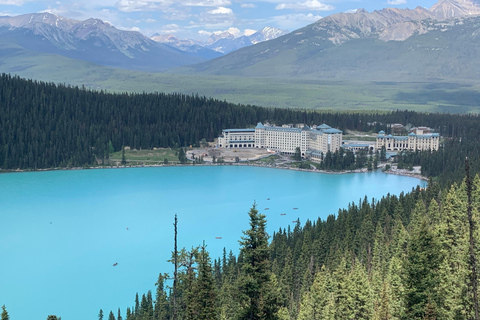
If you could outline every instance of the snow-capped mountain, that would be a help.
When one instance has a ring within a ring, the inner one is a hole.
[[[219,53],[224,54],[237,50],[244,47],[259,43],[264,41],[271,40],[288,33],[288,31],[283,30],[271,27],[266,27],[248,36],[243,35],[243,36],[236,37],[231,33],[227,31],[219,33],[212,33],[209,37],[207,41],[203,43],[195,40],[187,39],[183,40],[178,38],[173,35],[154,35],[151,39],[158,42],[170,45],[181,50],[188,52],[198,52],[198,46],[215,51]]]
[[[204,61],[205,59],[193,54],[188,53],[154,41],[137,32],[119,30],[110,24],[98,19],[90,19],[83,21],[71,19],[48,13],[33,13],[13,17],[5,16],[0,18],[0,40],[4,43],[14,44],[31,51],[54,54],[95,63],[106,66],[137,70],[154,71],[161,71],[173,67]]]

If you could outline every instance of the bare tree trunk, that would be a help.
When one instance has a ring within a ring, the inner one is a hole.
[[[174,227],[174,271],[173,292],[173,320],[177,320],[177,313],[176,296],[177,276],[178,263],[177,258],[178,254],[177,247],[177,222],[178,224],[177,214],[175,214]]]
[[[469,231],[470,253],[471,281],[473,293],[473,297],[475,316],[474,320],[479,320],[479,310],[477,292],[477,279],[476,262],[474,236],[474,223],[472,215],[472,182],[470,177],[469,166],[469,162],[467,157],[465,161],[466,180],[467,202],[467,212],[469,223]]]

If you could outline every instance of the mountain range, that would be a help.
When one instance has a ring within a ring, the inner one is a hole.
[[[148,71],[159,71],[206,60],[200,55],[196,55],[156,42],[137,32],[120,30],[109,24],[98,19],[90,19],[83,21],[65,18],[54,14],[46,13],[35,13],[11,17],[5,16],[0,18],[0,58],[24,51],[53,54],[106,66],[125,69]]]
[[[370,12],[360,9],[353,13],[340,13],[331,15],[290,33],[282,30],[267,27],[249,36],[236,37],[230,33],[213,33],[207,42],[179,39],[172,35],[154,35],[151,39],[138,32],[120,30],[109,24],[97,19],[81,21],[70,19],[47,13],[28,14],[14,17],[0,17],[0,71],[13,72],[25,70],[36,64],[61,62],[65,73],[78,67],[79,62],[130,70],[205,75],[221,75],[310,80],[326,79],[341,80],[397,81],[480,80],[480,41],[480,0],[441,0],[429,9],[424,8],[406,9],[387,8]]]
[[[360,9],[353,13],[342,13],[331,15],[305,27],[275,39],[238,50],[216,59],[180,69],[177,71],[204,74],[312,79],[361,80],[386,81],[431,81],[445,79],[479,79],[480,55],[479,35],[480,31],[480,2],[465,0],[441,0],[431,8],[399,9],[388,8],[371,12]]]
[[[248,46],[261,42],[268,41],[289,33],[288,31],[270,27],[264,27],[264,28],[250,35],[244,35],[236,38],[235,35],[227,31],[219,33],[212,33],[207,41],[203,42],[189,39],[180,39],[171,34],[163,35],[156,34],[151,37],[152,40],[172,46],[186,52],[198,52],[209,49],[218,53],[210,56],[219,56],[239,49]]]

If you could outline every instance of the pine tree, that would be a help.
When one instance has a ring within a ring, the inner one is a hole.
[[[109,319],[107,320],[116,320],[114,315],[113,311],[110,311],[109,315]]]
[[[365,268],[360,262],[354,262],[353,270],[349,273],[347,284],[347,303],[349,311],[349,319],[371,319],[373,312],[373,297]]]
[[[103,320],[104,314],[103,316],[103,311],[101,308],[98,315],[98,319],[101,320]]]
[[[168,280],[168,274],[164,274],[160,273],[156,284],[157,288],[156,293],[156,299],[154,309],[154,320],[163,320],[168,318],[169,314],[169,305],[166,293],[164,289],[164,283],[167,278]]]
[[[192,303],[197,307],[197,315],[194,319],[205,320],[213,320],[218,319],[218,314],[216,302],[215,282],[213,276],[211,264],[209,255],[205,248],[205,244],[202,245],[199,255],[200,255],[198,262],[199,265],[198,276],[194,286],[194,292],[193,296],[196,301]]]
[[[406,269],[406,285],[407,289],[406,302],[406,312],[409,319],[421,319],[426,316],[427,308],[430,316],[437,311],[432,309],[437,307],[438,303],[441,299],[438,295],[439,278],[438,274],[438,270],[440,263],[439,246],[437,237],[435,237],[429,222],[425,215],[416,210],[416,220],[412,220],[413,226],[408,251],[405,269]]]
[[[125,147],[122,147],[122,154],[121,163],[122,165],[126,165],[127,163],[125,153]]]
[[[5,305],[2,305],[2,307],[1,320],[9,320],[10,318],[6,309]]]
[[[322,266],[321,271],[315,275],[315,279],[309,291],[305,293],[302,299],[298,320],[307,320],[334,319],[334,315],[328,307],[331,300],[334,300],[334,285],[332,282],[332,275],[326,270],[325,266]]]
[[[276,319],[279,308],[279,299],[278,292],[274,286],[271,277],[272,275],[269,269],[269,260],[268,235],[266,231],[266,222],[265,215],[259,213],[255,203],[249,212],[250,222],[250,229],[244,232],[241,242],[240,240],[242,261],[241,266],[240,276],[238,281],[240,297],[240,302],[242,307],[240,319],[260,320],[267,319]]]

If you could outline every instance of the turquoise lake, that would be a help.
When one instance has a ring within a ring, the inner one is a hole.
[[[224,247],[237,255],[242,231],[248,228],[248,212],[255,200],[260,212],[266,214],[269,234],[293,224],[298,217],[302,225],[307,220],[323,219],[365,196],[379,198],[387,194],[399,194],[403,191],[408,192],[418,185],[424,187],[427,183],[417,179],[378,172],[336,175],[243,166],[193,167],[180,167],[115,169],[13,173],[0,175],[0,201],[1,205],[0,236],[0,305],[5,304],[11,320],[47,319],[47,315],[54,314],[65,320],[97,320],[99,310],[103,308],[106,319],[111,309],[116,315],[119,306],[124,319],[127,306],[133,306],[136,291],[140,296],[150,290],[155,295],[155,283],[160,272],[173,273],[173,266],[167,262],[173,249],[173,230],[174,214],[178,213],[178,248],[200,245],[204,240],[212,258],[220,257]]]

